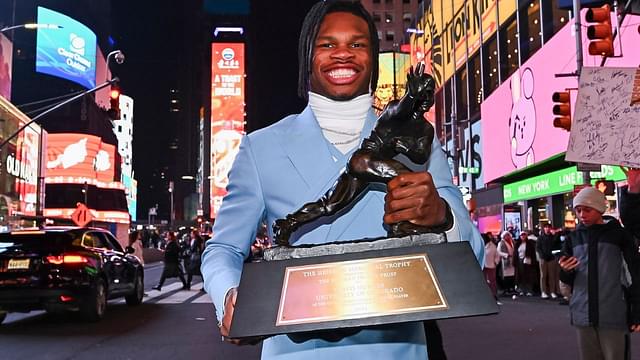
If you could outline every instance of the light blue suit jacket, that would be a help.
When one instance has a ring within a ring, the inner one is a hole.
[[[326,140],[311,109],[307,106],[301,114],[288,116],[275,124],[244,137],[238,154],[229,174],[228,193],[224,199],[214,225],[212,239],[208,241],[203,255],[202,270],[206,289],[213,299],[218,319],[221,320],[225,295],[230,288],[238,286],[244,261],[255,239],[257,227],[262,220],[267,222],[270,233],[273,222],[296,210],[305,203],[316,200],[333,186],[351,154],[342,154]],[[262,359],[344,359],[379,358],[426,359],[426,348],[422,322],[415,322],[374,329],[365,329],[336,343],[316,339],[297,344],[284,335],[273,337],[263,341]],[[325,219],[309,224],[294,234],[290,241],[295,244],[307,244],[385,236],[386,232],[383,226],[384,204],[384,191],[372,189],[347,212],[332,221]],[[483,255],[483,241],[470,220],[459,190],[453,185],[448,165],[438,140],[434,138],[431,157],[425,169],[431,173],[440,196],[446,200],[454,213],[456,234],[448,234],[448,238],[468,240],[480,262]],[[375,124],[376,115],[370,110],[362,134],[362,138],[369,135]]]

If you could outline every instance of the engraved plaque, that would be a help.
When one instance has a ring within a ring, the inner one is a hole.
[[[447,304],[426,253],[326,263],[314,265],[286,267],[276,322],[277,326],[362,318],[423,311],[447,309]]]

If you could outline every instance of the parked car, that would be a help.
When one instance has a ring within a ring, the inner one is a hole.
[[[97,228],[54,227],[41,229],[18,231],[0,234],[0,324],[9,312],[26,312],[41,309],[54,313],[66,311],[79,311],[88,321],[98,321],[104,316],[108,299],[124,296],[127,304],[133,306],[141,304],[144,294],[144,274],[142,265],[138,258],[132,255],[134,249],[127,247],[125,251],[112,234],[106,230]]]

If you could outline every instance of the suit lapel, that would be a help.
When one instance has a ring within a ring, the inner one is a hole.
[[[336,165],[332,158],[328,143],[324,137],[315,117],[312,112],[311,108],[307,106],[302,113],[295,118],[284,132],[280,142],[286,154],[299,174],[306,184],[309,191],[316,192],[319,179],[326,177],[328,173],[332,173]]]

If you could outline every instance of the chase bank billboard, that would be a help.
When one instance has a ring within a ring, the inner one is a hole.
[[[50,29],[42,28],[37,30],[36,72],[47,74],[73,81],[87,88],[95,88],[96,68],[96,36],[89,28],[77,21],[65,15],[42,7],[38,7],[37,23],[46,24],[54,24],[62,27],[58,29]]]

